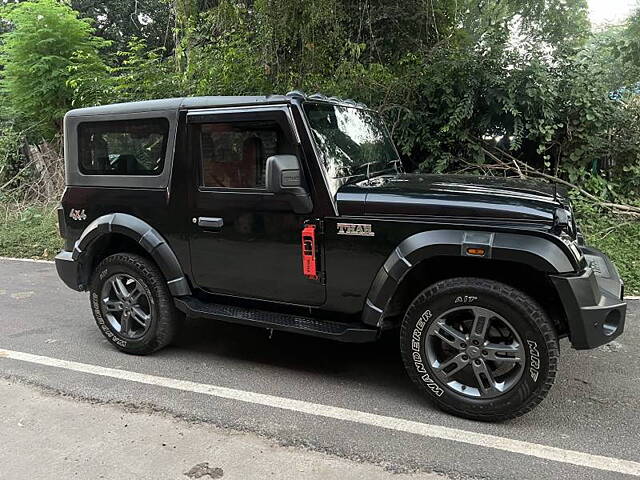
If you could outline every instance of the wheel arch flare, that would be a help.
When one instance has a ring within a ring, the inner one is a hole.
[[[368,293],[362,315],[362,320],[365,324],[381,327],[388,312],[389,304],[405,276],[415,267],[425,261],[439,257],[470,258],[482,258],[486,260],[496,260],[522,264],[545,274],[559,274],[573,272],[579,267],[559,244],[544,236],[534,236],[527,234],[444,229],[416,233],[405,239],[393,250],[377,273]]]
[[[121,213],[113,213],[97,218],[87,226],[74,246],[71,256],[72,261],[78,264],[83,273],[80,277],[80,287],[86,286],[90,273],[88,270],[96,253],[94,247],[98,241],[106,236],[114,234],[122,235],[131,239],[144,249],[158,266],[166,279],[169,290],[173,296],[191,295],[191,290],[178,259],[166,241],[157,230],[142,220],[132,215]]]

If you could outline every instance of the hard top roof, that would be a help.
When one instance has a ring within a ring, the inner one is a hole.
[[[66,116],[71,117],[149,112],[188,109],[198,109],[224,107],[243,106],[278,103],[288,103],[295,99],[346,105],[361,108],[366,108],[365,104],[357,103],[349,99],[343,100],[336,97],[330,97],[320,94],[307,95],[300,91],[295,90],[284,95],[246,96],[210,96],[188,97],[161,99],[112,104],[100,106],[75,109],[68,112]]]
[[[211,96],[174,98],[129,102],[82,108],[72,110],[67,113],[68,117],[98,115],[119,114],[186,109],[211,108],[227,106],[233,106],[250,105],[274,103],[286,103],[291,101],[291,96],[275,95],[267,96]]]

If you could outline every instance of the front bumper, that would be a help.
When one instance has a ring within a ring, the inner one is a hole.
[[[58,275],[68,287],[78,291],[83,291],[83,286],[79,284],[80,279],[79,262],[73,259],[72,252],[63,250],[55,257],[55,263]]]
[[[626,304],[623,300],[624,286],[616,268],[605,254],[591,247],[580,247],[589,266],[582,274],[575,276],[556,275],[550,277],[557,290],[564,308],[568,324],[570,341],[575,349],[590,349],[607,343],[623,333],[626,313]]]

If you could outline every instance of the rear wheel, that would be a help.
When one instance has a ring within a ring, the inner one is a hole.
[[[543,400],[554,382],[559,354],[557,337],[553,325],[542,308],[531,298],[522,292],[499,282],[476,278],[455,278],[438,282],[425,290],[412,302],[403,320],[401,332],[401,352],[408,374],[420,389],[438,406],[444,410],[466,418],[490,421],[509,419],[526,413]]]
[[[155,264],[142,256],[125,253],[108,256],[99,264],[94,273],[90,288],[91,305],[96,322],[102,333],[111,343],[124,352],[135,354],[147,354],[159,349],[170,343],[176,332],[178,316],[164,277]]]

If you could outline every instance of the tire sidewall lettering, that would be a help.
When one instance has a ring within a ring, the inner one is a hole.
[[[128,345],[128,341],[119,337],[106,320],[105,320],[100,303],[99,295],[95,291],[90,293],[90,301],[94,315],[95,321],[107,339],[118,346],[124,348]],[[110,273],[110,269],[108,267],[101,270],[98,276],[99,280],[101,284]]]
[[[481,295],[474,295],[470,293],[457,292],[423,308],[422,313],[416,322],[411,334],[411,356],[413,367],[419,378],[433,395],[437,397],[454,397],[464,401],[469,400],[452,391],[434,375],[424,355],[425,334],[431,322],[436,317],[447,309],[467,305],[485,305],[496,310],[494,297],[484,299]],[[505,394],[504,398],[525,394],[538,387],[538,381],[542,376],[545,366],[542,361],[545,349],[543,338],[538,336],[528,323],[518,320],[517,325],[518,332],[525,343],[525,370],[519,382],[509,393]],[[512,324],[516,323],[512,319]]]
[[[540,355],[537,342],[531,339],[527,339],[527,343],[529,350],[529,374],[533,381],[537,382],[539,376],[540,368]]]
[[[427,371],[423,360],[421,351],[423,343],[422,337],[426,326],[432,317],[432,314],[430,310],[425,310],[418,320],[412,334],[411,346],[414,365],[421,379],[433,394],[440,397],[444,394],[444,390],[433,380]]]
[[[93,273],[89,289],[89,301],[95,322],[98,328],[108,341],[119,349],[128,353],[144,355],[152,352],[169,344],[175,336],[180,318],[176,311],[173,300],[163,276],[157,265],[151,259],[138,255],[126,252],[121,252],[108,256],[102,260]],[[151,315],[151,323],[146,330],[143,335],[132,338],[120,336],[118,325],[110,319],[110,314],[102,300],[102,291],[111,276],[116,274],[124,274],[134,278],[147,296]]]
[[[544,398],[552,385],[556,370],[558,353],[549,339],[558,340],[551,320],[537,302],[526,294],[500,282],[486,279],[460,277],[440,281],[423,290],[413,301],[406,312],[401,329],[401,351],[404,364],[410,377],[424,395],[442,409],[460,416],[477,420],[499,420],[517,417],[530,410]],[[499,396],[484,398],[464,395],[448,385],[447,380],[437,375],[427,356],[428,349],[437,347],[436,343],[432,346],[426,332],[433,330],[433,324],[444,312],[461,307],[480,307],[489,309],[506,319],[515,330],[522,345],[520,350],[524,356],[520,365],[521,373],[517,383]]]
[[[454,302],[456,304],[470,304],[475,302],[479,300],[480,299],[476,296],[472,295],[457,295]]]
[[[109,326],[105,321],[100,307],[98,294],[92,292],[91,297],[91,303],[93,307],[94,315],[96,322],[108,340],[122,347],[126,347],[127,341],[120,338],[114,334]]]

